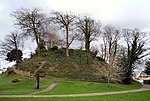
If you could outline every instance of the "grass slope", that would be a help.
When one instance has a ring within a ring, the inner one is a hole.
[[[149,101],[150,97],[149,94],[150,96],[150,91],[145,91],[143,92],[129,93],[125,94],[109,95],[102,96],[86,97],[76,97],[60,98],[0,98],[0,101]]]
[[[49,80],[42,78],[40,81],[40,89],[38,90],[34,89],[34,78],[23,76],[16,74],[10,76],[9,77],[7,73],[4,73],[0,75],[0,95],[10,95],[14,94],[12,95],[17,94],[27,94],[33,92],[39,91],[43,89],[47,88],[50,83],[50,80]],[[13,80],[16,79],[20,80],[20,81],[16,83],[12,83],[12,79]]]
[[[102,83],[88,82],[72,81],[59,81],[56,87],[51,91],[46,92],[42,93],[39,94],[46,94],[44,95],[53,94],[73,94],[88,93],[104,92],[122,91],[123,90],[137,89],[141,88],[141,85],[139,84],[124,85],[122,84],[112,84]]]

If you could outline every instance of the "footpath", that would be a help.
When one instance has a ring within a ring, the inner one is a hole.
[[[131,90],[121,91],[113,92],[109,92],[95,93],[80,94],[67,94],[53,95],[34,95],[32,94],[37,94],[37,92],[26,95],[0,95],[0,98],[13,98],[28,97],[34,97],[38,98],[53,97],[75,97],[90,96],[98,96],[105,95],[120,94],[129,93],[140,92],[150,90],[150,85],[143,85],[143,88],[139,89]],[[49,87],[50,88],[49,91],[51,88],[53,84],[53,86],[57,83],[52,83]],[[46,91],[49,89],[45,90]],[[41,92],[43,92],[42,90]]]

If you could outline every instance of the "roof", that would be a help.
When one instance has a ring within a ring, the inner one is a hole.
[[[146,76],[148,75],[144,72],[142,72],[141,71],[140,76]]]

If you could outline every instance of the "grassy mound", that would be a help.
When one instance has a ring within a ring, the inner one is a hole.
[[[61,78],[65,78],[78,80],[89,81],[99,81],[104,82],[106,81],[106,77],[102,74],[105,74],[105,71],[102,69],[100,68],[107,68],[107,64],[103,61],[98,60],[92,53],[88,54],[85,51],[81,50],[76,50],[70,49],[70,55],[69,57],[65,57],[65,49],[58,49],[54,50],[42,52],[40,56],[34,55],[29,59],[24,61],[20,64],[18,65],[17,69],[25,70],[27,71],[31,71],[32,73],[41,65],[41,61],[46,61],[46,62],[43,67],[39,72],[43,75]]]

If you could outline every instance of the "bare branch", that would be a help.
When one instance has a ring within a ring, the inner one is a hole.
[[[90,45],[91,42],[95,40],[96,40],[96,38],[100,35],[101,31],[100,32],[101,24],[98,22],[97,22],[89,17],[85,16],[83,18],[79,17],[78,16],[78,21],[76,22],[77,30],[78,31],[80,35],[78,36],[80,37],[84,36],[85,46],[86,50],[89,51]]]
[[[71,40],[70,44],[69,41],[69,34],[71,33],[68,33],[74,29],[73,27],[75,18],[75,16],[74,15],[66,13],[57,12],[53,12],[52,14],[53,16],[49,19],[52,19],[50,20],[54,22],[54,23],[59,25],[61,29],[65,29],[66,35],[66,55],[68,58],[69,54],[69,47],[70,45],[74,39],[73,37],[73,40]]]

